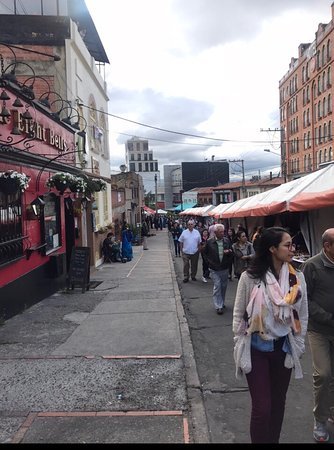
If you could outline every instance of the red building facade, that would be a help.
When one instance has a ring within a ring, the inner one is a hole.
[[[75,245],[80,245],[81,227],[80,219],[85,197],[79,193],[50,184],[50,179],[56,174],[63,174],[74,180],[80,180],[81,170],[75,167],[75,156],[78,151],[78,137],[72,126],[66,124],[40,102],[27,96],[22,90],[22,84],[16,84],[1,76],[0,81],[0,217],[0,317],[8,318],[30,305],[57,291],[60,287],[65,285],[72,249]]]

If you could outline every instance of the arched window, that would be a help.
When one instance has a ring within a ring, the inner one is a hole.
[[[97,124],[97,120],[96,103],[94,98],[93,95],[90,95],[89,102],[89,130],[88,137],[89,147],[91,151],[97,152],[95,137],[95,131]]]
[[[328,160],[331,161],[332,161],[333,157],[332,152],[332,147],[329,148]]]
[[[324,152],[324,162],[328,161],[327,160],[327,149],[325,149]]]
[[[328,40],[327,43],[327,60],[330,60],[331,58],[331,49],[330,40]]]
[[[328,134],[327,134],[328,132],[327,127],[327,123],[324,123],[324,131],[323,129],[324,133],[324,141],[325,143],[328,139]]]
[[[328,136],[329,140],[332,140],[332,123],[331,119],[328,123]]]
[[[325,45],[323,45],[322,48],[322,59],[321,57],[322,61],[322,65],[326,64],[325,63]]]
[[[327,98],[327,109],[328,113],[331,113],[332,111],[331,94],[330,93]]]
[[[323,99],[323,116],[326,116],[327,112],[326,113],[327,109],[327,102],[325,96]]]
[[[327,71],[327,87],[330,88],[331,86],[331,67],[329,67]]]

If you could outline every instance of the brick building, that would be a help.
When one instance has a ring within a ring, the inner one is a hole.
[[[326,24],[320,23],[315,34],[315,40],[311,43],[300,43],[298,50],[298,58],[291,58],[288,71],[279,82],[280,108],[281,154],[282,173],[288,181],[314,171],[322,164],[333,160],[333,86],[332,79],[334,59],[334,27],[333,23],[334,13],[334,2],[331,6],[332,20]]]

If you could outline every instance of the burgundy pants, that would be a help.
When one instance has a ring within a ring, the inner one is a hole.
[[[283,341],[276,341],[274,347],[274,351],[270,352],[264,352],[251,348],[252,371],[246,375],[252,402],[252,406],[250,427],[251,443],[279,443],[279,439],[284,416],[286,395],[289,385],[292,370],[284,367],[284,361],[287,354],[281,349]]]

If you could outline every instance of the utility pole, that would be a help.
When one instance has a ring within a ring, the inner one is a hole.
[[[287,165],[288,163],[287,156],[288,142],[286,143],[285,141],[284,128],[266,129],[262,129],[261,127],[260,132],[280,132],[280,142],[281,142],[280,146],[281,152],[280,151],[281,161],[281,168],[282,176],[284,177],[284,181],[286,184],[287,180],[287,175],[288,169]],[[269,149],[270,152],[275,153],[270,150]]]
[[[243,159],[236,159],[234,160],[230,160],[227,162],[235,163],[239,162],[241,163],[242,175],[242,198],[245,198],[246,196],[245,178],[244,161]]]

